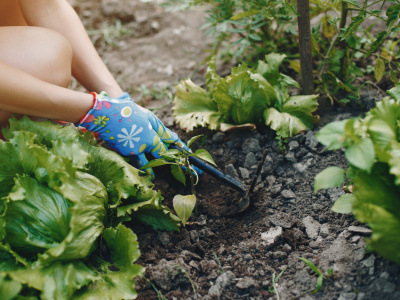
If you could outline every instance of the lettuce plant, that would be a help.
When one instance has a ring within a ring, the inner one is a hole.
[[[177,230],[179,218],[173,216],[170,210],[161,204],[162,196],[152,189],[152,184],[148,177],[140,176],[140,171],[132,167],[121,157],[115,153],[102,147],[97,147],[91,134],[83,134],[72,126],[63,127],[49,122],[34,122],[25,117],[20,120],[12,119],[9,128],[3,131],[6,141],[0,141],[0,299],[13,299],[19,292],[43,299],[131,299],[137,297],[132,279],[143,273],[143,267],[133,264],[140,255],[136,235],[120,223],[135,218],[158,229]]]
[[[332,209],[340,213],[353,213],[360,222],[367,223],[372,230],[372,235],[368,242],[371,248],[386,258],[400,264],[400,254],[398,250],[400,246],[400,127],[400,90],[398,86],[388,91],[392,98],[388,97],[377,103],[376,107],[366,114],[365,118],[355,118],[331,123],[322,128],[315,137],[330,150],[345,148],[345,155],[350,166],[346,171],[336,167],[331,167],[318,174],[315,181],[315,191],[341,185],[345,179],[344,173],[348,178],[351,192],[346,194],[337,199]]]
[[[259,61],[256,71],[249,69],[246,64],[241,65],[232,69],[231,74],[224,78],[217,75],[215,57],[210,60],[206,76],[206,90],[194,84],[190,79],[181,81],[178,85],[173,110],[177,123],[188,131],[192,131],[195,127],[202,126],[213,130],[217,129],[224,131],[239,127],[247,127],[254,128],[258,125],[264,123],[283,136],[290,137],[310,127],[317,121],[318,117],[311,114],[318,108],[317,95],[299,96],[289,96],[288,86],[294,86],[299,87],[298,83],[291,78],[279,72],[279,68],[286,55],[270,54],[265,57],[265,61]]]

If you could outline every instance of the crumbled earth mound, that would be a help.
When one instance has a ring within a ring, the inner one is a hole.
[[[313,194],[314,175],[329,166],[347,167],[343,152],[326,152],[314,137],[317,128],[290,139],[282,153],[273,132],[266,128],[249,131],[226,133],[198,130],[188,135],[178,128],[173,128],[186,140],[191,136],[203,134],[207,137],[193,146],[208,150],[222,170],[248,184],[253,176],[264,149],[269,149],[247,211],[235,215],[235,210],[241,199],[239,193],[205,174],[197,187],[198,211],[179,232],[157,232],[134,222],[128,224],[138,235],[142,256],[138,262],[147,268],[145,277],[137,281],[138,299],[239,299],[262,299],[275,298],[277,292],[281,299],[400,299],[400,271],[398,266],[383,259],[365,247],[370,230],[350,215],[340,215],[329,210],[334,201],[344,192],[342,188],[332,189]],[[200,66],[207,47],[203,33],[197,29],[203,22],[204,10],[168,13],[156,5],[132,0],[71,0],[87,28],[93,30],[91,36],[107,64],[126,90],[132,91],[143,83],[147,86],[172,86],[180,79],[194,75],[198,81],[204,80],[204,68]],[[170,205],[174,195],[187,193],[186,189],[171,179],[168,170],[157,170],[156,187],[162,191],[166,204]],[[348,107],[332,109],[322,114],[323,123],[359,115],[361,111]],[[312,294],[317,284],[317,276],[299,257],[309,259],[326,275],[332,270],[318,293]],[[168,127],[174,126],[170,105],[157,112]],[[115,24],[120,19],[129,33],[124,35],[108,29]],[[366,108],[381,96],[375,98],[368,92],[364,100]],[[104,43],[99,28],[112,38]],[[271,279],[285,270],[275,285]]]

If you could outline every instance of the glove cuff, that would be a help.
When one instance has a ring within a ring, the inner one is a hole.
[[[92,108],[88,111],[89,112],[85,114],[78,122],[73,125],[77,126],[81,126],[79,125],[82,124],[88,117],[91,111],[97,106],[98,100],[97,94],[98,93],[94,92],[89,93],[93,95],[93,103]]]

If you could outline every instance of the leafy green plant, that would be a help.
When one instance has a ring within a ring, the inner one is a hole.
[[[319,141],[326,146],[328,150],[346,149],[345,154],[349,167],[346,171],[336,167],[331,167],[317,175],[315,182],[315,193],[321,189],[339,186],[344,182],[346,174],[348,185],[352,185],[352,193],[345,194],[338,199],[333,208],[336,212],[345,213],[353,213],[358,220],[368,224],[372,231],[372,235],[368,242],[369,247],[384,257],[400,264],[400,255],[398,251],[400,244],[400,216],[399,212],[400,202],[400,162],[399,158],[400,148],[399,138],[400,130],[400,92],[399,87],[395,87],[387,92],[393,99],[387,97],[377,103],[377,107],[368,112],[364,118],[356,118],[330,123],[321,129],[316,136]]]
[[[281,74],[278,69],[286,55],[270,54],[265,57],[265,61],[259,61],[256,71],[251,69],[244,64],[232,69],[231,74],[223,79],[216,72],[216,66],[215,57],[210,60],[206,76],[206,85],[207,91],[196,85],[190,79],[181,81],[177,88],[177,93],[174,99],[174,115],[179,125],[189,131],[199,126],[225,131],[240,127],[256,128],[256,124],[266,124],[285,137],[290,137],[310,127],[318,120],[318,116],[311,115],[317,108],[317,95],[299,96],[289,96],[288,86],[294,86],[298,87],[298,83],[288,76]]]
[[[399,63],[396,61],[400,53],[397,46],[397,36],[399,29],[400,1],[372,1],[336,0],[332,1],[310,0],[310,19],[318,19],[317,25],[312,30],[312,51],[315,64],[314,80],[316,85],[315,92],[326,95],[330,100],[332,104],[336,102],[345,105],[350,102],[359,100],[360,91],[366,83],[380,90],[378,84],[385,73],[389,73],[389,77],[395,85],[399,72]],[[215,41],[211,53],[215,54],[219,50],[227,61],[231,62],[233,57],[241,57],[238,61],[244,61],[252,66],[259,59],[266,54],[276,52],[285,54],[291,58],[291,66],[295,71],[300,72],[298,54],[292,51],[298,48],[298,30],[296,25],[297,9],[295,1],[282,0],[278,1],[258,0],[245,1],[241,0],[170,0],[163,4],[172,10],[181,10],[200,5],[206,5],[210,8],[203,27]],[[372,34],[371,29],[377,25],[383,25],[387,27],[376,35]],[[372,55],[376,57],[371,65],[364,66],[363,60]],[[371,73],[371,67],[376,81],[364,80],[365,74]],[[368,27],[363,26],[365,21],[373,18],[377,19]],[[387,2],[394,2],[385,12],[383,8]],[[348,16],[352,17],[350,23],[347,22]]]
[[[181,151],[177,149],[170,149],[167,151],[160,154],[162,158],[153,160],[141,168],[143,169],[167,165],[171,165],[171,173],[175,179],[176,179],[186,186],[187,177],[189,177],[190,181],[191,194],[187,195],[176,195],[173,200],[173,204],[175,211],[182,222],[183,226],[185,226],[192,213],[196,206],[195,186],[198,182],[198,175],[196,171],[189,162],[189,157],[197,157],[215,166],[216,165],[210,154],[205,149],[198,149],[193,153],[185,150]],[[186,143],[189,148],[201,135],[192,138]],[[193,178],[195,174],[196,180]]]
[[[190,7],[203,5],[208,7],[207,14],[208,14],[202,27],[213,40],[213,53],[221,48],[227,58],[232,56],[238,57],[246,53],[249,57],[248,62],[254,61],[254,58],[262,58],[266,53],[277,52],[291,52],[290,50],[296,47],[295,35],[296,29],[296,17],[295,1],[285,0],[252,0],[248,1],[236,0],[169,0],[162,5],[171,10],[182,10],[189,9]]]
[[[162,196],[152,189],[152,184],[149,178],[140,176],[141,172],[131,166],[121,157],[115,153],[102,147],[95,146],[95,140],[91,134],[83,134],[73,126],[56,125],[51,122],[33,122],[27,116],[20,120],[12,119],[8,129],[2,130],[6,141],[0,141],[0,179],[2,183],[0,189],[0,276],[3,280],[2,284],[14,286],[44,299],[98,299],[106,297],[110,299],[136,298],[136,293],[131,279],[143,273],[143,267],[133,263],[138,259],[140,253],[136,235],[120,222],[135,218],[157,229],[178,230],[179,220],[168,208],[161,205]]]

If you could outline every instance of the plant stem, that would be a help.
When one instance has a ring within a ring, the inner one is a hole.
[[[320,71],[319,74],[319,78],[322,82],[322,75],[325,71],[326,59],[330,58],[329,57],[329,55],[333,47],[336,42],[337,38],[338,40],[339,35],[337,34],[333,39],[331,44],[328,50],[326,55],[323,58],[325,59],[322,62],[322,66]]]
[[[185,167],[189,174],[191,189],[191,194],[195,196],[195,187],[194,181],[193,174],[190,168],[190,164],[189,161],[188,156],[185,155],[184,162],[185,160]],[[198,213],[197,202],[194,209],[194,210],[196,214]]]
[[[273,285],[273,287],[276,293],[277,300],[280,300],[279,291],[278,293],[277,286],[277,282],[274,282]]]

